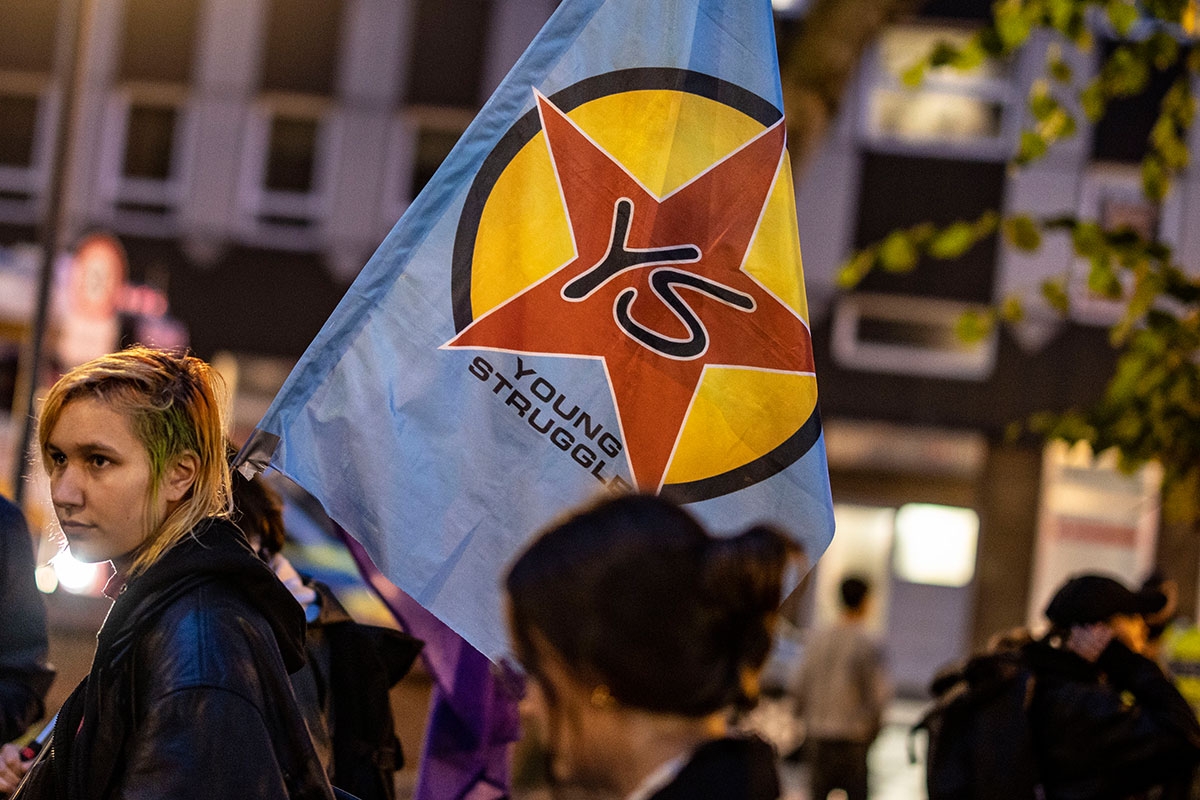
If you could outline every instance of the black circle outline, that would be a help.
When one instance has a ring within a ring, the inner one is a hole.
[[[740,111],[768,128],[783,117],[782,111],[762,97],[740,86],[706,74],[676,68],[633,68],[610,72],[580,81],[553,94],[548,99],[566,113],[589,101],[617,93],[641,90],[675,90],[708,98]],[[485,158],[468,191],[458,223],[452,256],[451,297],[455,330],[460,333],[474,321],[471,303],[471,278],[474,249],[484,205],[503,171],[520,150],[542,130],[536,106],[518,119]],[[699,480],[663,486],[661,494],[682,504],[714,498],[746,488],[784,470],[808,452],[819,438],[821,431],[819,409],[815,406],[808,420],[785,441],[769,452],[737,468]]]

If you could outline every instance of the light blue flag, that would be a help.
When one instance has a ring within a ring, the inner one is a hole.
[[[251,464],[274,466],[319,498],[332,518],[359,540],[389,579],[493,660],[509,651],[502,616],[501,577],[532,534],[569,508],[604,492],[635,488],[679,499],[717,533],[733,533],[756,521],[772,522],[791,532],[815,562],[833,534],[833,517],[820,423],[770,0],[565,0],[365,267],[288,379],[242,454]]]

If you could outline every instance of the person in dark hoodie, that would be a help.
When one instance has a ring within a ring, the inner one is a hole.
[[[37,436],[56,515],[73,557],[86,562],[111,561],[116,573],[105,589],[114,602],[101,629],[90,672],[60,708],[54,733],[13,797],[21,800],[106,800],[110,798],[295,798],[328,800],[334,796],[314,749],[289,683],[288,672],[302,666],[306,619],[300,606],[229,521],[230,487],[218,377],[203,360],[140,346],[104,356],[71,370],[56,382],[44,401]]]
[[[321,761],[334,785],[361,800],[392,800],[396,797],[395,774],[403,765],[403,753],[396,732],[389,690],[409,672],[424,643],[396,629],[358,623],[345,608],[328,585],[299,573],[282,553],[287,539],[281,495],[260,475],[249,480],[236,470],[232,476],[234,511],[232,519],[246,535],[250,543],[305,610],[308,627],[305,667],[291,675],[292,685]]]
[[[1162,609],[1167,597],[1148,588],[1134,593],[1112,577],[1087,573],[1070,578],[1057,590],[1044,612],[1052,627],[1044,637],[1026,644],[1022,651],[1036,679],[1029,713],[1037,772],[1047,800],[1115,800],[1129,798],[1187,798],[1192,774],[1200,760],[1200,725],[1187,703],[1155,662],[1141,654],[1148,638],[1145,617]]]
[[[47,660],[49,646],[45,607],[35,582],[35,561],[28,527],[21,509],[5,497],[0,496],[0,605],[6,616],[0,627],[0,742],[5,742],[0,747],[0,797],[13,790],[20,777],[21,750],[10,741],[21,735],[45,713],[44,701],[56,672]]]
[[[538,731],[547,764],[547,779],[555,789],[592,791],[630,800],[773,800],[781,795],[773,751],[762,739],[732,734],[728,724],[731,709],[756,700],[760,673],[768,654],[785,571],[798,548],[772,527],[754,526],[732,537],[713,537],[682,507],[652,495],[624,495],[584,508],[541,534],[513,564],[506,579],[510,628],[517,655],[529,678],[524,711]]]
[[[21,509],[6,497],[0,496],[0,608],[5,609],[6,621],[0,628],[0,742],[8,742],[18,737],[44,714],[44,700],[56,672],[47,661],[49,649],[45,606],[35,583],[35,564],[29,529]]]

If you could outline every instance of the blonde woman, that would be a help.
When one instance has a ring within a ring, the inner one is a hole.
[[[57,519],[74,558],[89,562],[111,561],[116,573],[105,592],[115,601],[101,630],[91,672],[62,706],[52,739],[13,797],[75,800],[121,798],[333,798],[292,693],[287,673],[301,665],[306,623],[301,608],[228,519],[230,489],[218,376],[200,359],[147,348],[133,348],[91,361],[62,376],[46,397],[38,429],[38,440]]]

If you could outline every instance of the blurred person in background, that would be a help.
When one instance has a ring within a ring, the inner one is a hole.
[[[711,536],[687,511],[660,497],[634,494],[603,500],[574,514],[540,534],[511,567],[506,580],[510,633],[529,680],[523,711],[539,732],[553,794],[581,790],[629,800],[775,800],[780,792],[774,751],[761,739],[732,735],[727,723],[732,709],[756,700],[760,672],[768,654],[784,576],[798,548],[777,530],[758,525],[728,539]]]
[[[224,407],[219,377],[201,359],[139,346],[101,357],[67,372],[49,389],[36,432],[55,513],[73,557],[85,562],[111,561],[116,573],[104,590],[114,602],[99,633],[90,673],[61,706],[50,743],[42,750],[14,795],[18,800],[106,800],[110,798],[296,798],[330,800],[334,794],[316,756],[287,675],[302,665],[305,623],[302,609],[229,520],[230,488],[224,433]]]
[[[404,764],[400,741],[396,735],[389,691],[410,669],[422,647],[422,642],[400,631],[356,622],[324,583],[298,573],[282,552],[287,539],[280,495],[260,476],[250,479],[235,471],[232,476],[235,522],[246,535],[250,543],[304,609],[307,623],[305,667],[290,675],[296,696],[307,723],[318,755],[332,783],[361,800],[395,800],[395,774]]]
[[[866,579],[851,575],[840,583],[841,614],[836,625],[816,631],[806,646],[805,655],[795,681],[796,710],[804,720],[806,749],[811,765],[811,792],[814,800],[824,800],[833,789],[842,789],[850,800],[866,800],[868,781],[867,756],[870,746],[882,728],[883,715],[892,692],[882,645],[866,626],[871,600],[871,588]]]
[[[1023,651],[1037,681],[1029,711],[1038,772],[1047,800],[1097,800],[1151,797],[1163,799],[1187,797],[1192,774],[1200,758],[1200,725],[1189,706],[1156,662],[1144,655],[1149,632],[1146,620],[1162,610],[1168,598],[1154,588],[1134,592],[1107,575],[1086,574],[1073,577],[1058,589],[1044,612],[1052,627],[1044,637],[1027,645]]]
[[[44,701],[55,674],[47,662],[48,644],[45,608],[42,597],[35,584],[35,564],[30,535],[24,516],[18,507],[6,498],[0,496],[0,608],[4,616],[0,629],[0,742],[10,742],[19,737],[45,713]],[[11,743],[0,748],[0,795],[12,792],[23,773],[20,766],[21,751]]]

